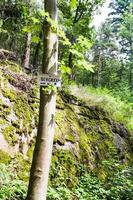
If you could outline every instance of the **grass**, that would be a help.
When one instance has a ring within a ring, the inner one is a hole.
[[[125,102],[127,101],[122,101],[119,96],[115,97],[111,91],[105,88],[101,88],[85,87],[70,86],[70,90],[73,95],[86,102],[88,105],[93,106],[97,106],[108,112],[111,117],[112,118],[118,122],[124,123],[125,126],[131,131],[133,131],[133,103]]]

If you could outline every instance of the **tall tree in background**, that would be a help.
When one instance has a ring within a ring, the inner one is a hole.
[[[132,12],[133,10],[133,3],[129,0],[114,0],[111,4],[111,10],[108,18],[105,23],[101,25],[100,29],[96,32],[96,38],[92,50],[92,58],[93,56],[92,62],[95,66],[94,71],[95,71],[91,76],[93,80],[88,82],[95,87],[106,87],[113,91],[113,93],[120,96],[123,100],[127,99],[132,102],[133,82],[133,69],[132,65],[133,61],[133,18]]]
[[[40,90],[40,104],[39,121],[38,130],[35,148],[33,158],[30,176],[29,187],[28,189],[27,200],[45,200],[46,198],[48,179],[49,172],[52,153],[53,142],[54,132],[54,124],[55,112],[56,100],[56,96],[55,92],[51,90],[52,91],[47,92],[47,88],[41,85]],[[44,30],[44,59],[42,69],[42,73],[46,74],[55,75],[57,72],[57,65],[58,47],[57,34],[55,28],[53,31],[52,25],[46,20],[45,19]],[[55,24],[57,21],[57,0],[45,0],[45,11],[48,12],[50,17]]]
[[[118,68],[115,63],[117,62],[118,58],[117,56],[119,52],[117,45],[116,43],[115,45],[115,36],[112,30],[112,25],[107,20],[107,23],[104,23],[99,30],[93,47],[93,63],[95,66],[95,73],[92,74],[92,85],[95,87],[101,87],[99,86],[107,87],[111,89],[113,83],[115,83],[115,80],[112,80],[114,76],[117,72]]]
[[[30,58],[31,44],[31,30],[29,33],[28,31],[25,35],[25,45],[24,50],[23,61],[22,66],[25,68],[30,68],[29,65]],[[29,2],[29,16],[31,16],[32,12],[32,8],[30,0]]]
[[[131,92],[133,92],[133,3],[131,3],[128,7],[126,11],[123,13],[121,26],[120,27],[119,35],[120,37],[120,41],[122,48],[122,54],[123,52],[126,56],[128,72],[128,77],[130,89]]]

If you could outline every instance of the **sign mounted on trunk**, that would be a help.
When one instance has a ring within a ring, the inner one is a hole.
[[[61,87],[61,78],[57,75],[53,75],[43,74],[45,75],[41,75],[40,78],[40,86],[45,86],[52,85],[56,87]]]

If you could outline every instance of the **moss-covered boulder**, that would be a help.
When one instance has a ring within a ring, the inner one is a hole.
[[[132,134],[126,129],[122,123],[115,122],[107,112],[101,108],[96,106],[91,106],[86,102],[80,100],[76,97],[63,91],[58,94],[57,100],[56,119],[56,131],[55,135],[51,170],[50,177],[50,184],[52,185],[64,183],[68,185],[68,187],[75,187],[78,182],[82,166],[86,166],[91,171],[104,178],[105,172],[101,163],[105,160],[118,159],[124,166],[133,162],[133,150],[131,145],[132,141],[131,138]],[[2,61],[0,64],[0,74],[1,78],[0,85],[0,133],[8,145],[6,153],[4,153],[4,149],[0,143],[0,162],[9,162],[12,160],[16,163],[19,176],[27,181],[28,175],[27,173],[31,164],[31,160],[33,151],[34,143],[37,131],[38,115],[39,101],[38,94],[37,77],[29,76],[24,73],[18,65],[8,61]],[[5,161],[2,158],[4,155]]]
[[[29,147],[33,142],[33,138],[35,137],[38,117],[38,103],[36,99],[32,98],[34,94],[35,86],[34,88],[33,82],[35,82],[32,77],[28,76],[23,72],[22,71],[19,65],[15,64],[14,64],[10,61],[2,61],[0,64],[0,73],[1,77],[0,84],[0,108],[1,112],[0,117],[0,132],[4,137],[6,141],[7,142],[8,142],[11,155],[15,155],[17,152],[22,153],[26,158]]]

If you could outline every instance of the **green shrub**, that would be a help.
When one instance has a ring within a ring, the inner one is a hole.
[[[108,170],[113,170],[107,175],[106,180],[101,180],[96,176],[93,174],[88,172],[87,168],[83,166],[79,166],[80,168],[79,182],[76,188],[77,189],[69,188],[65,184],[61,186],[58,185],[58,182],[54,187],[50,187],[48,188],[48,192],[47,199],[50,200],[133,200],[133,167],[128,167],[124,169],[120,163],[113,161],[106,161],[103,163],[103,167],[108,168]],[[25,198],[27,187],[27,183],[19,179],[15,171],[13,166],[11,165],[0,164],[0,199],[3,200],[24,200]]]
[[[16,173],[13,169],[12,165],[10,165],[0,164],[0,199],[3,200],[24,200],[25,198],[26,190],[27,188],[26,183],[19,179]]]
[[[115,173],[113,177],[109,177],[106,184],[106,187],[108,191],[107,199],[110,200],[133,200],[133,168],[129,167],[121,171],[119,171],[116,173]]]
[[[116,162],[117,163],[114,162],[106,161],[104,164],[107,169],[108,166],[108,170],[115,170],[113,171],[109,171],[112,173],[108,174],[108,175],[106,180],[104,181],[98,179],[98,177],[91,175],[85,171],[84,172],[84,173],[80,178],[79,184],[75,192],[76,195],[79,200],[126,200],[133,200],[133,167],[128,167],[122,170],[122,166],[120,163]]]
[[[53,188],[49,187],[48,192],[48,198],[47,196],[48,200],[71,200],[72,198],[72,192],[65,186],[63,187],[62,185],[61,187]]]

